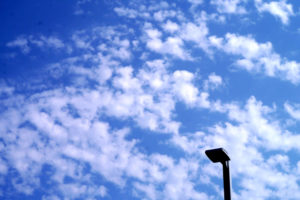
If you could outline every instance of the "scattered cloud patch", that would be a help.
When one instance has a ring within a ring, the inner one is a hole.
[[[0,98],[2,95],[6,95],[11,96],[15,90],[16,89],[12,86],[9,86],[6,82],[2,81],[0,81]]]
[[[250,97],[243,108],[233,103],[222,105],[232,122],[227,122],[223,124],[218,124],[210,128],[209,133],[197,132],[189,137],[183,136],[175,136],[172,141],[180,147],[191,154],[207,149],[219,147],[225,147],[229,154],[234,160],[231,161],[232,173],[233,181],[236,178],[240,180],[238,184],[243,188],[233,194],[240,199],[246,198],[261,199],[275,197],[279,199],[284,198],[292,199],[300,195],[298,191],[299,187],[297,183],[298,179],[293,175],[297,170],[297,166],[292,166],[288,158],[284,153],[292,149],[299,149],[294,141],[298,140],[298,135],[289,133],[282,128],[276,120],[272,120],[270,117],[275,110],[262,104],[253,97]],[[213,171],[205,171],[208,177],[214,177],[221,177]],[[264,147],[264,150],[270,152],[272,155],[266,158],[259,149]],[[284,151],[279,154],[272,154],[272,150],[278,150],[280,149]],[[286,196],[289,191],[293,191],[293,194]],[[272,190],[278,191],[275,195]],[[257,177],[256,174],[264,174]],[[286,185],[287,181],[291,184]],[[272,189],[268,189],[271,185]]]
[[[194,4],[198,5],[203,3],[203,0],[188,0],[188,2],[192,3],[190,4]]]
[[[114,11],[120,16],[125,16],[129,18],[136,18],[138,16],[138,12],[135,10],[127,8],[119,7],[115,8],[114,7]]]
[[[212,0],[211,3],[211,4],[216,6],[218,11],[218,12],[222,13],[231,14],[246,14],[247,12],[243,4],[247,1],[244,0]]]
[[[207,90],[211,90],[209,89],[213,90],[216,89],[223,84],[223,80],[222,77],[219,76],[214,73],[213,73],[209,75],[207,80],[204,81],[204,89]]]
[[[259,43],[254,40],[252,36],[242,36],[234,34],[227,33],[225,38],[210,37],[210,41],[215,47],[224,51],[229,54],[233,55],[238,56],[236,63],[235,61],[236,66],[243,68],[251,72],[258,72],[263,73],[271,77],[278,77],[284,80],[290,81],[294,84],[298,84],[300,80],[300,64],[295,61],[288,61],[287,59],[283,58],[273,50],[272,44],[269,42],[263,43]]]
[[[169,20],[168,20],[166,24],[163,25],[163,28],[165,31],[173,33],[179,30],[179,28],[178,24]]]
[[[19,37],[13,41],[9,42],[6,44],[8,48],[9,47],[17,47],[21,49],[22,53],[26,54],[30,52],[30,47],[28,45],[28,40],[24,37]]]
[[[264,1],[260,0],[255,0],[255,4],[257,8],[260,13],[265,12],[267,12],[271,14],[280,19],[283,24],[286,25],[289,23],[289,18],[294,15],[293,7],[292,4],[288,4],[286,0],[274,1],[268,2],[270,3],[265,3]]]
[[[43,35],[42,35],[39,37],[35,37],[31,35],[29,36],[19,36],[18,38],[13,41],[7,43],[6,46],[11,48],[14,47],[19,47],[23,54],[27,54],[31,51],[32,47],[37,47],[41,49],[53,48],[54,49],[61,49],[65,47],[65,45],[59,38],[52,36],[47,37]]]
[[[284,107],[286,111],[291,117],[297,120],[300,120],[300,111],[299,106],[300,108],[299,104],[293,105],[290,104],[286,102],[284,105]]]
[[[270,12],[287,25],[296,3],[284,1],[256,1],[251,6],[248,0],[211,1],[193,0],[186,2],[162,1],[101,2],[101,12],[88,11],[89,6],[100,6],[99,1],[80,0],[75,3],[76,13],[82,17],[71,15],[74,20],[68,33],[55,29],[55,35],[50,35],[46,32],[21,34],[13,40],[5,42],[4,54],[11,53],[12,59],[2,61],[0,88],[0,197],[12,199],[22,197],[47,200],[54,199],[165,199],[169,200],[186,199],[197,199],[210,200],[223,198],[220,165],[211,164],[204,154],[205,149],[220,147],[226,148],[230,156],[234,199],[294,199],[300,197],[299,186],[300,163],[297,159],[299,135],[295,129],[300,118],[296,92],[300,80],[299,63],[296,57],[291,61],[274,50],[280,48],[292,48],[297,44],[290,45],[288,38],[282,37],[282,43],[274,42],[275,37],[270,36],[267,41],[262,41],[266,33],[256,28],[257,13]],[[256,74],[264,74],[259,81],[264,83],[268,77],[272,77],[272,87],[280,86],[278,94],[269,96],[276,88],[265,88],[271,83],[249,90],[248,84],[257,85]],[[24,78],[23,69],[15,68],[15,63],[23,63],[24,57],[38,69],[25,68],[28,77]],[[296,29],[292,25],[278,29],[278,35],[287,35],[288,31]],[[51,63],[39,63],[35,57],[52,56]],[[244,82],[245,72],[249,72],[252,78]],[[244,25],[246,18],[254,23],[250,25]],[[230,66],[245,70],[231,71]],[[284,105],[277,99],[284,99]],[[26,55],[18,56],[19,51]],[[63,25],[56,19],[59,26]],[[253,5],[259,6],[253,10]]]
[[[146,28],[145,33],[146,33],[148,37],[146,43],[147,47],[151,50],[158,53],[165,54],[169,54],[184,60],[190,60],[191,58],[189,54],[184,48],[184,44],[183,40],[179,37],[168,37],[164,42],[161,38],[161,32],[156,29],[154,29]]]

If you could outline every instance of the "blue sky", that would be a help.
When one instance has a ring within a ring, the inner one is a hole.
[[[0,37],[0,199],[37,199],[48,200],[71,199],[111,199],[178,200],[187,199],[208,200],[223,199],[221,165],[211,163],[204,154],[205,149],[221,147],[226,149],[231,158],[232,199],[267,200],[300,198],[300,163],[299,159],[300,97],[299,93],[300,75],[300,28],[299,12],[300,2],[287,0],[229,0],[145,1],[141,0],[123,1],[87,0],[65,1],[11,1],[0,2],[1,31]]]

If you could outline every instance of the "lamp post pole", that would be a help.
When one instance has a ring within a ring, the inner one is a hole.
[[[219,149],[214,149],[206,150],[205,152],[209,159],[214,163],[219,162],[222,164],[223,168],[223,176],[224,194],[224,200],[231,200],[231,185],[230,172],[229,163],[230,159],[226,152],[223,148],[217,148]]]

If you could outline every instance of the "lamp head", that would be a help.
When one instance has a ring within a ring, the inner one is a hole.
[[[222,163],[226,161],[229,161],[230,159],[226,151],[222,148],[216,148],[218,149],[214,149],[206,150],[205,152],[207,156],[212,162],[217,163],[215,162],[220,162]]]

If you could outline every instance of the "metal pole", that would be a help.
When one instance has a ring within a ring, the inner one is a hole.
[[[211,161],[215,163],[219,162],[222,164],[223,168],[223,176],[224,194],[224,200],[231,200],[231,183],[230,176],[229,163],[230,159],[228,155],[224,149],[222,148],[216,148],[218,149],[214,149],[206,150],[205,152],[208,157]]]
[[[223,161],[225,162],[221,162],[223,167],[223,176],[224,192],[224,200],[231,200],[231,185],[230,174],[229,161]]]

